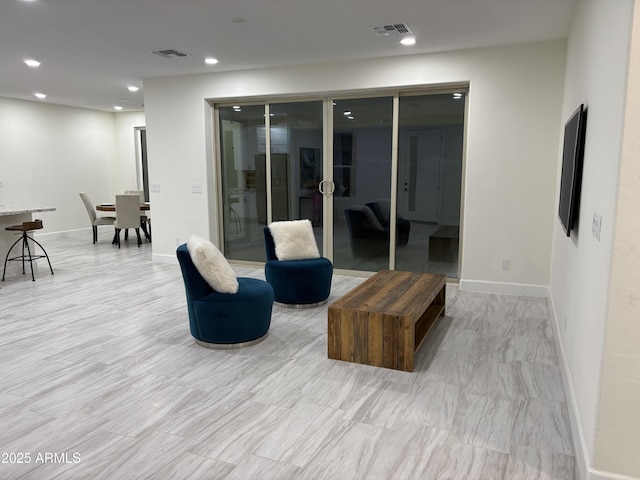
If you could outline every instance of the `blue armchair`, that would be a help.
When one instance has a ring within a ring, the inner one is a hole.
[[[273,289],[269,283],[258,279],[241,277],[237,278],[239,285],[238,292],[234,294],[220,293],[212,289],[199,273],[192,261],[185,243],[177,248],[176,254],[181,268],[185,287],[191,334],[199,345],[214,348],[236,348],[251,345],[259,342],[265,338],[270,326],[274,295]]]
[[[330,293],[333,268],[332,263],[325,257],[301,260],[279,260],[275,252],[275,244],[269,228],[264,226],[265,247],[267,261],[265,265],[265,278],[273,286],[275,303],[280,306],[296,308],[314,307],[326,303]]]

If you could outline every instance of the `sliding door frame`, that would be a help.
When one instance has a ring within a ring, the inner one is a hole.
[[[432,85],[423,85],[404,88],[394,87],[390,88],[317,93],[301,96],[277,96],[213,99],[209,100],[213,113],[214,148],[213,157],[216,164],[214,169],[216,176],[215,185],[217,212],[217,242],[224,254],[223,189],[219,108],[223,107],[264,104],[265,116],[266,182],[267,224],[272,221],[270,106],[277,103],[287,103],[313,101],[322,101],[323,151],[323,183],[333,185],[333,110],[335,101],[356,98],[392,97],[392,139],[390,216],[389,223],[390,234],[389,243],[389,269],[394,270],[396,265],[396,227],[397,223],[398,189],[399,107],[400,97],[434,95],[461,92],[465,93],[465,108],[463,132],[460,209],[460,237],[458,257],[458,279],[462,271],[462,258],[464,205],[469,106],[468,95],[470,88],[468,82]],[[322,225],[323,255],[333,261],[334,256],[333,237],[333,208],[334,204],[333,187],[322,195],[323,219]],[[338,269],[337,272],[355,275],[368,275],[374,272]],[[243,263],[258,266],[259,262],[248,261]]]

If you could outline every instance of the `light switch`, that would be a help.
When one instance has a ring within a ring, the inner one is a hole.
[[[594,212],[593,214],[592,227],[592,234],[595,239],[599,241],[600,241],[601,226],[602,218],[600,214]]]
[[[202,184],[192,184],[192,189],[191,187],[192,193],[202,193]]]

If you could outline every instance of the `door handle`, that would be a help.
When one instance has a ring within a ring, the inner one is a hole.
[[[329,180],[323,180],[319,183],[318,188],[319,190],[322,195],[328,194],[332,194],[335,190],[335,185],[333,181]],[[325,190],[325,183],[330,188],[326,189]]]

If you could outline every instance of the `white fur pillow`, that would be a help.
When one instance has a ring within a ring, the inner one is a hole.
[[[196,235],[192,235],[187,242],[187,248],[193,263],[200,274],[215,291],[222,293],[228,293],[233,294],[237,293],[239,286],[236,274],[223,255],[214,244],[207,240]]]
[[[295,260],[319,258],[320,254],[316,242],[310,220],[306,219],[302,220],[272,222],[269,227],[272,236],[274,240],[276,257],[280,260]]]

